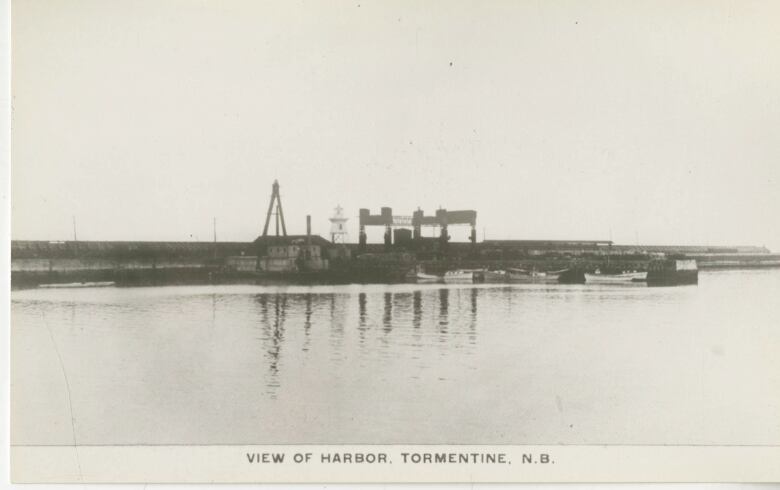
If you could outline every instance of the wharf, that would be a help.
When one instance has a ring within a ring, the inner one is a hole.
[[[341,283],[402,282],[407,272],[418,266],[430,273],[439,274],[452,269],[498,269],[517,268],[547,270],[570,268],[586,271],[604,267],[607,262],[616,268],[645,270],[649,261],[660,253],[683,255],[697,260],[699,269],[742,269],[780,267],[780,255],[759,247],[645,247],[613,245],[607,242],[516,241],[468,243],[450,243],[446,254],[433,250],[410,250],[394,246],[388,250],[384,245],[368,245],[362,249],[354,244],[334,246],[320,237],[314,236],[330,263],[329,269],[315,274],[257,274],[257,257],[263,254],[256,242],[185,242],[11,241],[11,288],[35,287],[41,283],[113,281],[120,285],[200,284],[262,281],[276,283],[300,282]]]

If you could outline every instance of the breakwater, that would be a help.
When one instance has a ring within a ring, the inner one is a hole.
[[[255,253],[254,243],[236,242],[135,242],[110,241],[80,242],[12,241],[11,254],[11,288],[25,288],[47,283],[99,281],[113,281],[120,285],[192,284],[213,282],[220,273],[224,276],[222,280],[239,279],[242,275],[240,270],[231,275],[223,274],[231,257],[251,256]]]
[[[312,277],[312,281],[338,283],[361,282],[403,282],[407,272],[418,266],[431,273],[440,274],[448,270],[461,268],[494,270],[512,268],[555,270],[570,268],[587,271],[608,266],[620,269],[644,270],[652,257],[660,253],[681,254],[696,259],[700,269],[751,268],[780,267],[780,254],[773,254],[764,248],[748,247],[714,249],[710,247],[679,247],[577,246],[578,242],[506,241],[471,244],[453,243],[446,254],[433,251],[417,251],[373,245],[361,248],[356,245],[328,249],[328,242],[316,237],[324,249],[323,254],[330,258],[330,271]],[[116,241],[11,241],[11,284],[13,288],[25,288],[47,283],[112,281],[120,285],[148,285],[253,282],[259,278],[255,273],[257,257],[266,252],[255,242],[138,242]],[[284,282],[284,275],[272,279]]]

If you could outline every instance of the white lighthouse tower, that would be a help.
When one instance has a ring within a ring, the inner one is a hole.
[[[348,234],[346,224],[348,218],[343,213],[343,209],[339,204],[334,211],[334,215],[329,218],[331,225],[331,237],[332,243],[339,243],[343,244],[348,242]]]

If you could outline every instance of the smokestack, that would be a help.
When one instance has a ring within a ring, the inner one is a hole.
[[[311,245],[311,216],[307,214],[306,219],[306,229],[307,245]]]

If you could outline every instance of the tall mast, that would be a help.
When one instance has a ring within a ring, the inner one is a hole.
[[[269,225],[271,221],[271,216],[275,214],[276,230],[276,235],[279,236],[279,225],[281,225],[283,236],[287,236],[283,214],[279,190],[279,185],[277,180],[275,180],[272,186],[272,193],[267,212],[267,214],[262,236],[267,236]],[[276,204],[276,211],[274,214],[274,204]]]

